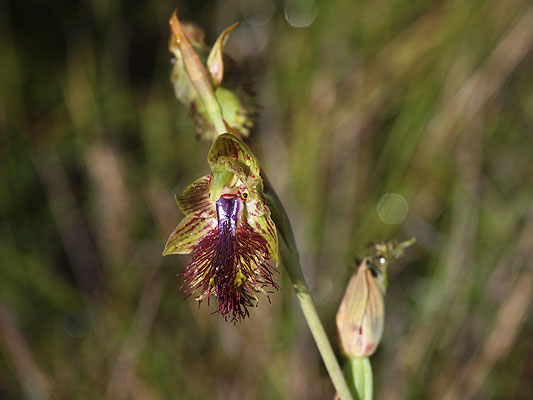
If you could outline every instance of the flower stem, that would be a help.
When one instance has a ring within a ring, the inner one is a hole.
[[[373,379],[371,366],[368,356],[363,358],[352,358],[348,360],[345,369],[346,374],[350,388],[358,400],[372,400],[373,394]]]
[[[283,264],[289,275],[305,318],[335,388],[341,400],[351,400],[353,399],[340,367],[334,353],[323,326],[320,320],[309,290],[305,281],[299,262],[298,256],[289,249],[283,238],[280,239],[280,249]]]
[[[323,326],[320,320],[302,271],[292,229],[286,213],[277,195],[270,184],[263,171],[261,174],[265,184],[265,197],[274,222],[278,231],[278,238],[282,262],[291,280],[298,300],[302,309],[305,318],[337,393],[341,400],[353,400],[352,396],[336,357],[334,353]]]

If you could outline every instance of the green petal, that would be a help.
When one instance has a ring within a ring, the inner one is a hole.
[[[275,225],[270,216],[269,210],[265,206],[265,214],[259,217],[248,216],[248,222],[252,228],[266,240],[267,244],[267,250],[268,252],[265,258],[270,259],[274,261],[276,265],[279,263],[279,256],[278,241],[276,229]]]
[[[208,69],[213,79],[215,87],[219,86],[223,79],[224,71],[223,58],[222,49],[226,42],[230,33],[237,27],[239,23],[237,22],[224,30],[217,39],[215,43],[212,48],[208,57],[207,64]]]
[[[199,218],[205,218],[214,216],[216,212],[215,203],[210,200],[209,195],[209,188],[210,176],[205,176],[198,179],[187,187],[181,195],[175,197],[180,209],[187,216],[193,216]]]
[[[248,179],[244,186],[248,193],[249,197],[246,203],[247,218],[261,217],[262,216],[269,212],[268,208],[265,204],[264,199],[261,192],[258,190],[258,186],[257,182],[251,183]]]
[[[170,254],[189,254],[193,249],[194,245],[200,241],[208,232],[217,226],[216,218],[197,218],[188,216],[183,219],[177,227],[171,234],[168,239],[163,254],[164,256]]]
[[[236,167],[241,169],[246,175],[252,178],[256,178],[260,176],[260,168],[257,160],[246,144],[236,137],[226,133],[217,137],[210,150],[208,157],[208,161],[212,169],[213,169],[216,164],[222,161],[225,161]]]

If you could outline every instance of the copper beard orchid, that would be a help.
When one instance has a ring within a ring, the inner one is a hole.
[[[191,259],[183,275],[186,294],[198,292],[197,301],[202,301],[214,294],[218,301],[218,311],[227,319],[235,321],[250,315],[247,307],[255,304],[257,292],[268,292],[269,288],[278,288],[273,279],[278,261],[278,242],[276,230],[263,196],[263,185],[257,161],[246,145],[239,139],[229,134],[223,134],[216,139],[208,155],[208,161],[212,171],[210,175],[202,177],[187,187],[181,195],[176,197],[179,206],[185,217],[169,237],[163,254],[191,254]]]

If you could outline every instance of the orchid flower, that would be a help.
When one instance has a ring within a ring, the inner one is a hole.
[[[230,134],[224,134],[217,137],[208,155],[211,174],[200,178],[187,187],[181,195],[176,197],[178,205],[185,216],[169,237],[162,255],[175,254],[191,254],[191,259],[183,274],[185,290],[187,294],[198,293],[196,300],[201,302],[213,295],[218,299],[218,311],[228,320],[237,321],[249,315],[248,307],[255,305],[258,292],[268,293],[270,288],[278,289],[273,277],[278,261],[278,240],[276,230],[263,196],[263,184],[257,160],[248,148],[241,140]]]

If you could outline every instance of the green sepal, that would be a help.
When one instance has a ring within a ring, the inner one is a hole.
[[[224,187],[232,187],[234,191],[232,194],[240,195],[246,191],[247,195],[243,212],[248,224],[266,240],[268,253],[266,258],[271,259],[278,265],[279,259],[279,253],[277,233],[275,225],[272,220],[263,195],[263,184],[260,174],[260,168],[257,160],[246,144],[236,137],[230,134],[223,134],[216,139],[209,152],[208,161],[213,172],[213,178],[218,175],[220,183],[215,184],[213,179],[211,183],[211,198],[218,199]],[[235,178],[234,182],[229,180]]]
[[[411,246],[417,241],[414,237],[398,244],[397,241],[391,241],[383,243],[379,243],[372,246],[371,257],[376,270],[379,272],[378,279],[383,288],[384,293],[386,291],[388,284],[388,268],[391,262],[402,256],[406,249]]]
[[[247,92],[244,88],[238,87],[231,89],[221,86],[219,86],[215,91],[215,95],[219,103],[222,110],[222,114],[224,119],[231,128],[243,137],[248,137],[251,129],[254,125],[254,120],[257,106],[251,94]]]
[[[227,161],[231,164],[240,168],[247,177],[260,180],[260,168],[257,160],[246,144],[236,137],[227,133],[217,137],[210,150],[208,156],[208,161],[212,170],[216,164],[222,161]]]
[[[189,254],[193,249],[194,245],[198,243],[208,232],[217,226],[216,218],[197,218],[189,216],[186,216],[179,224],[176,228],[170,235],[168,239],[163,252],[163,256],[171,254]]]

